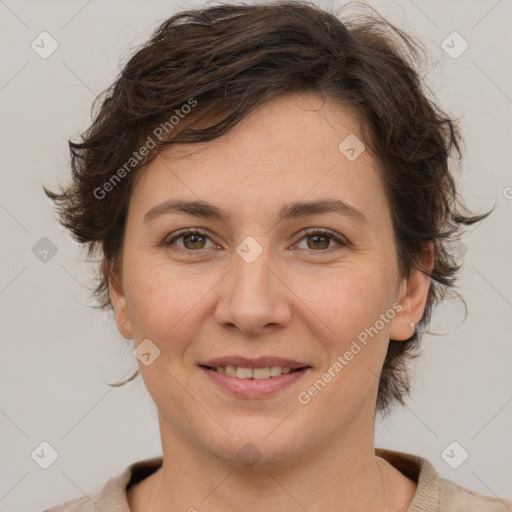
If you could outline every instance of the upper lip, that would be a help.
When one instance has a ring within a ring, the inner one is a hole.
[[[269,356],[265,356],[251,359],[239,356],[226,356],[204,361],[199,363],[199,366],[205,366],[215,368],[221,366],[225,367],[229,365],[237,367],[256,368],[261,368],[273,366],[284,367],[289,367],[293,369],[308,367],[310,366],[292,359]]]

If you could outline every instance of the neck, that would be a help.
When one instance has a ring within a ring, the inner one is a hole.
[[[170,510],[199,511],[204,510],[228,512],[243,510],[254,512],[270,512],[288,510],[306,510],[310,512],[333,510],[359,512],[370,510],[377,512],[389,512],[386,487],[390,481],[389,473],[383,478],[380,465],[375,455],[373,443],[373,430],[363,437],[356,427],[357,436],[340,435],[324,445],[311,447],[307,455],[303,449],[300,457],[291,457],[266,466],[241,467],[199,448],[177,432],[161,429],[164,463],[156,475],[144,510],[159,511]]]

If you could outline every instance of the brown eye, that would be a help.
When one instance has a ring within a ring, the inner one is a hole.
[[[346,246],[346,243],[336,236],[332,231],[328,230],[318,230],[314,231],[311,231],[305,234],[301,240],[307,240],[307,249],[319,252],[332,248],[332,246],[330,246],[331,242],[335,242],[338,245]]]
[[[305,233],[300,241],[306,240],[307,247],[301,247],[316,252],[324,252],[337,246],[344,246],[348,245],[333,232],[329,230],[316,230]],[[195,229],[188,229],[179,233],[170,240],[163,244],[169,246],[174,245],[183,250],[193,252],[197,252],[204,249],[211,248],[206,246],[207,241],[211,241],[207,235]],[[182,245],[175,242],[182,239]]]
[[[190,235],[185,235],[181,237],[183,240],[184,246],[188,249],[195,249],[199,248],[200,249],[204,248],[204,245],[206,237],[196,234],[192,234]]]
[[[186,231],[178,234],[169,241],[165,243],[166,246],[173,245],[177,245],[178,248],[191,251],[199,250],[207,248],[205,246],[206,242],[210,238],[206,235],[196,230],[191,230],[189,229]],[[180,239],[184,240],[182,241],[183,245],[176,244],[175,242]]]

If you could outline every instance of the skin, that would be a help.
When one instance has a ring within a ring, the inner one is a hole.
[[[308,510],[395,511],[407,509],[417,485],[374,453],[374,427],[378,380],[390,339],[407,340],[423,315],[430,279],[414,269],[407,280],[399,273],[390,212],[376,160],[368,149],[351,162],[337,148],[350,133],[362,140],[359,119],[344,107],[324,101],[313,93],[283,95],[259,107],[223,138],[192,146],[173,146],[157,158],[137,178],[130,201],[122,257],[122,276],[109,282],[119,332],[139,345],[147,337],[160,348],[160,356],[147,366],[139,362],[141,375],[158,410],[164,462],[162,468],[127,491],[132,512],[173,510],[274,512]],[[257,356],[272,355],[295,359],[312,367],[297,383],[265,399],[236,399],[214,386],[197,364],[208,359],[227,355]],[[313,385],[351,345],[352,341],[398,301],[402,308],[341,371],[305,406],[296,397]],[[363,224],[338,213],[324,213],[277,223],[277,210],[291,201],[339,198],[364,214],[368,220]],[[230,213],[229,223],[174,213],[143,223],[144,216],[153,206],[170,199],[205,200]],[[248,263],[235,252],[238,245],[250,235],[264,250],[254,262]],[[251,468],[244,465],[236,454],[247,442],[256,446],[261,458]],[[327,228],[349,242],[343,246],[334,240],[303,236],[307,228]],[[197,227],[207,238],[180,238],[165,246],[180,230]],[[432,251],[425,252],[425,268],[432,268]]]

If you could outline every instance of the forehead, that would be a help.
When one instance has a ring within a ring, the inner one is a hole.
[[[213,140],[201,143],[185,144],[176,144],[163,154],[171,159],[192,158],[200,154],[205,158],[216,157],[236,151],[251,151],[252,147],[293,152],[300,154],[307,150],[313,151],[338,150],[338,142],[351,135],[356,137],[362,141],[362,120],[353,108],[325,98],[314,92],[305,91],[298,93],[285,93],[265,102],[247,115],[233,128],[227,133]],[[196,120],[193,127],[197,129],[203,129],[219,121],[219,118],[206,117]],[[266,153],[262,152],[257,155],[259,159],[265,159]],[[275,151],[269,156],[276,157]]]
[[[368,197],[381,201],[383,192],[376,161],[364,145],[360,118],[348,108],[323,99],[314,93],[286,94],[267,102],[252,112],[223,137],[203,143],[173,145],[154,159],[137,178],[133,192],[131,207],[153,205],[170,198],[205,199],[226,206],[244,203],[246,209],[252,204],[262,207],[275,206],[275,201],[296,201],[302,198],[309,200],[340,194],[356,207]]]

